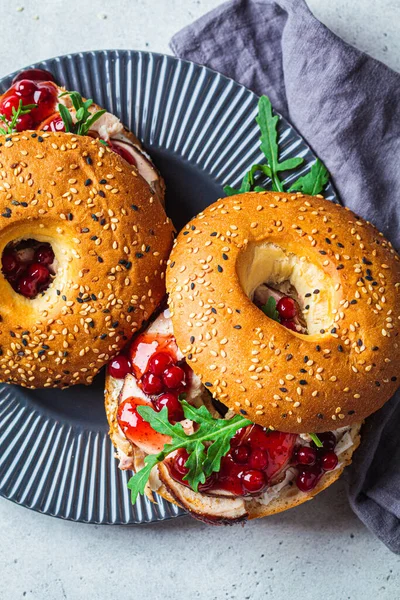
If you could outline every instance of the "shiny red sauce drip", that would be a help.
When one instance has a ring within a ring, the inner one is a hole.
[[[152,404],[140,398],[135,397],[131,397],[122,402],[119,406],[117,416],[119,424],[127,439],[136,444],[144,447],[149,446],[153,452],[161,451],[165,444],[169,442],[170,438],[153,430],[151,426],[141,417],[137,411],[137,406],[146,406]]]

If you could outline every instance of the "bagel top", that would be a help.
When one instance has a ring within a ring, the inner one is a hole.
[[[62,133],[41,133],[25,132],[1,138],[0,151],[0,254],[10,242],[29,239],[50,243],[55,254],[56,274],[47,290],[33,299],[28,299],[15,292],[0,271],[0,381],[31,387],[64,387],[79,383],[90,384],[101,367],[122,348],[130,337],[152,313],[165,294],[164,274],[166,261],[172,244],[173,226],[149,186],[133,167],[98,141],[88,137]]]
[[[258,424],[288,432],[320,432],[358,422],[379,408],[393,395],[400,382],[400,260],[392,246],[374,227],[351,212],[322,198],[272,192],[253,192],[221,199],[200,213],[179,234],[170,257],[166,280],[174,332],[178,345],[192,368],[212,394],[230,408],[245,415]],[[250,297],[258,284],[289,280],[297,290],[310,336],[296,333],[270,319],[252,303]]]

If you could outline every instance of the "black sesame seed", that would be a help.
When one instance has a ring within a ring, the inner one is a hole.
[[[23,207],[27,207],[28,205],[28,203],[26,202],[22,202],[19,204]]]
[[[316,349],[319,353],[320,352],[321,348],[319,344],[318,346],[317,344]]]
[[[358,339],[357,344],[360,348],[363,344],[362,340],[360,339]]]
[[[94,214],[92,214],[91,217],[93,220],[97,222],[98,221],[98,217]]]
[[[140,259],[143,258],[144,254],[140,252],[136,252],[138,253],[135,253],[136,258]]]
[[[190,286],[190,287],[192,291],[195,287],[195,284],[192,282]]]
[[[92,160],[89,155],[88,157],[87,155],[86,159],[86,163],[90,165],[92,164]]]
[[[338,345],[338,350],[339,352],[343,352],[343,346],[342,345]]]
[[[207,387],[212,387],[212,383],[210,382],[205,382],[205,384],[203,384]]]
[[[344,248],[344,245],[342,243],[338,242],[337,245],[339,248]]]
[[[247,411],[243,410],[245,409],[240,409],[240,413],[243,415],[247,415]]]
[[[213,307],[212,306],[211,311],[213,314],[217,314],[217,310]]]
[[[305,310],[308,310],[310,307],[310,305],[306,305],[305,308]]]
[[[311,293],[306,293],[305,296],[306,298],[311,297]]]
[[[88,233],[90,231],[89,228],[85,227],[86,228],[82,228],[81,231],[83,233]]]
[[[326,251],[322,250],[321,250],[318,252],[322,255],[326,255],[328,253]]]
[[[300,385],[307,385],[307,381],[302,379],[303,380],[299,380]]]
[[[99,263],[103,263],[104,262],[102,258],[99,256],[98,255],[97,259]]]
[[[135,308],[133,306],[129,306],[127,310],[128,313],[131,313],[135,311]]]
[[[350,301],[350,304],[353,305],[357,304],[357,300],[354,299]]]
[[[379,349],[379,347],[378,346],[374,346],[373,348],[372,346],[372,351],[378,351]]]
[[[217,236],[217,232],[213,232],[209,235],[212,237],[213,237]]]
[[[222,252],[222,256],[223,260],[228,260],[228,258],[227,254],[223,253]]]
[[[280,390],[280,391],[284,393],[287,393],[288,390],[286,389],[288,388],[282,387],[278,389]]]
[[[308,362],[309,358],[307,355],[303,357],[303,362],[306,363]]]
[[[192,358],[192,354],[191,353],[187,355],[189,356],[187,356],[188,360],[191,360]]]
[[[73,215],[72,213],[68,213],[67,217],[69,221],[72,221],[73,219]]]
[[[192,336],[190,338],[190,343],[193,344],[195,340],[195,338],[196,337]]]
[[[331,329],[331,333],[335,334],[337,330],[335,327]]]
[[[108,336],[106,335],[108,334],[104,333],[100,335],[100,339],[102,340],[106,338]]]
[[[98,182],[101,184],[106,184],[107,182],[107,180],[106,179],[102,179]]]
[[[293,357],[293,355],[291,354],[287,354],[286,357],[286,361],[290,361]]]
[[[329,238],[325,238],[326,243],[330,245],[331,244],[331,240]]]
[[[391,381],[393,382],[397,381],[397,377],[396,376],[392,376],[394,377],[391,377]]]
[[[104,191],[100,190],[99,189],[98,194],[99,196],[103,198],[105,198],[105,194]]]
[[[336,269],[336,270],[340,270],[344,269],[344,265],[342,264],[340,264]]]
[[[364,257],[362,259],[363,264],[368,265],[368,266],[373,264],[372,263],[372,262],[368,260]]]
[[[298,372],[303,373],[307,373],[306,369],[302,368],[298,370],[300,371]]]
[[[190,231],[186,230],[183,232],[183,236],[184,234],[185,236],[189,234],[189,232]]]
[[[119,326],[119,322],[117,321],[115,322],[110,326],[115,329],[116,328]]]
[[[131,269],[132,265],[132,262],[128,261],[127,261],[125,265],[125,267],[127,270]]]
[[[31,138],[36,138],[37,136],[37,134],[36,133],[32,133],[31,136]]]
[[[321,419],[325,418],[324,417],[322,413],[318,413],[317,416],[317,418]]]
[[[223,272],[223,268],[219,265],[217,265],[217,268],[218,272],[221,272],[219,273]]]
[[[173,260],[170,264],[170,268],[173,268],[175,266],[175,262]]]
[[[347,414],[350,415],[356,414],[355,413],[355,411],[353,410],[349,410]]]
[[[139,209],[139,207],[137,205],[133,204],[132,203],[131,207],[133,211],[138,211]]]
[[[375,381],[375,385],[378,387],[380,387],[380,385],[381,385],[379,381]]]
[[[322,328],[320,331],[321,334],[324,334],[325,332],[324,328],[323,330]]]
[[[234,328],[237,329],[241,329],[241,325],[235,325]]]
[[[312,292],[316,295],[320,293],[320,290],[318,289],[316,289]]]
[[[100,221],[100,225],[103,226],[106,224],[106,219],[104,218],[103,217]]]
[[[25,347],[26,346],[28,345],[28,341],[24,338],[22,339],[22,343]]]
[[[62,299],[63,301],[67,301],[67,299],[66,295],[62,295]]]
[[[92,180],[91,179],[87,179],[84,183],[84,184],[86,187],[92,184]]]

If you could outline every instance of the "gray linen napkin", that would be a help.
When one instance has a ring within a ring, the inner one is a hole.
[[[399,248],[400,242],[400,75],[363,53],[348,45],[313,17],[303,0],[234,0],[224,4],[174,36],[170,45],[176,55],[208,66],[233,78],[259,94],[268,94],[276,110],[285,116],[304,137],[328,168],[343,203],[372,222]],[[400,421],[400,392],[384,408],[368,419],[363,429],[362,444],[346,474],[350,502],[357,515],[392,551],[400,553],[400,447],[399,441]]]

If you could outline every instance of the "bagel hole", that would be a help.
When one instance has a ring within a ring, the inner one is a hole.
[[[25,239],[13,240],[6,245],[3,251],[1,260],[2,266],[2,274],[15,292],[27,298],[32,299],[45,292],[49,286],[55,274],[55,256],[51,244],[47,242],[41,242],[32,238]]]
[[[275,244],[269,243],[251,244],[240,255],[237,267],[238,275],[242,288],[251,301],[261,309],[267,304],[268,299],[272,297],[277,305],[280,299],[286,297],[292,298],[296,305],[296,317],[289,320],[289,327],[298,333],[308,335],[322,334],[332,328],[334,321],[334,310],[338,303],[337,294],[334,288],[335,281],[324,272],[316,263],[299,256]],[[280,315],[280,320],[284,325],[284,318]],[[290,327],[290,321],[295,327]]]

